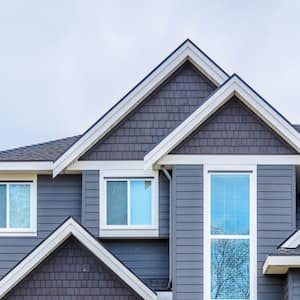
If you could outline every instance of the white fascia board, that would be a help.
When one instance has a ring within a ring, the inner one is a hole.
[[[234,94],[248,107],[264,121],[288,143],[294,147],[300,153],[300,133],[293,127],[280,115],[262,99],[248,86],[236,76],[233,76],[221,87],[202,105],[175,129],[144,157],[144,169],[151,169],[160,159],[171,151],[186,138],[197,128],[230,99]]]
[[[72,171],[93,170],[143,170],[144,168],[144,161],[142,160],[139,161],[135,160],[125,160],[121,161],[115,160],[117,161],[76,161],[68,166],[66,169],[68,171]]]
[[[138,294],[144,299],[157,300],[157,295],[131,272],[84,229],[76,222],[72,219],[69,219],[62,225],[43,242],[19,264],[0,281],[0,298],[3,297],[43,261],[68,238],[72,235],[77,239],[102,262],[116,274]]]
[[[287,273],[289,268],[300,268],[300,255],[285,255],[279,256],[274,255],[276,256],[268,256],[263,266],[263,274],[285,274]]]
[[[223,71],[212,61],[191,43],[192,42],[187,41],[169,57],[152,73],[140,84],[131,92],[97,123],[89,130],[54,163],[53,177],[54,177],[82,155],[99,140],[115,126],[129,113],[143,101],[153,91],[179,67],[185,62],[189,60],[202,72],[206,75],[218,86],[222,84],[228,79],[228,75]]]
[[[300,230],[298,230],[288,238],[280,247],[280,248],[293,249],[297,248],[300,244]]]
[[[156,164],[156,165],[160,166],[165,165],[196,164],[205,164],[222,166],[223,165],[271,165],[285,165],[289,164],[296,165],[300,165],[300,155],[192,155],[184,155],[168,154],[161,158]]]
[[[53,163],[52,161],[34,162],[36,161],[11,162],[3,161],[1,162],[0,163],[0,172],[19,171],[52,171],[53,167]]]

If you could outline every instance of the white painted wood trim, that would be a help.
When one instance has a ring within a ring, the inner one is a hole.
[[[297,248],[300,244],[300,231],[299,229],[279,247],[282,248],[293,249]]]
[[[89,130],[54,163],[54,168],[53,175],[54,177],[84,153],[108,132],[123,118],[148,96],[156,88],[175,70],[186,61],[189,60],[202,72],[210,78],[215,84],[220,85],[226,80],[228,79],[228,75],[223,71],[212,61],[191,43],[188,40],[169,57],[149,76],[130,93],[125,98],[97,123]]]
[[[1,162],[0,163],[0,172],[4,172],[21,171],[52,171],[53,169],[53,162],[49,161],[41,162],[27,161],[29,162],[11,162],[3,161]]]
[[[277,255],[272,256],[267,257],[263,266],[263,274],[267,275],[268,274],[285,274],[287,273],[289,268],[300,268],[300,255]]]
[[[203,246],[203,272],[207,275],[203,276],[204,295],[204,299],[210,299],[211,295],[211,276],[210,241],[214,236],[210,234],[210,211],[211,207],[210,202],[210,173],[235,172],[249,172],[250,178],[250,230],[249,235],[244,236],[244,238],[249,238],[250,242],[250,265],[249,263],[250,271],[249,270],[250,278],[250,300],[257,300],[257,165],[233,165],[229,164],[225,165],[214,165],[204,164],[203,169],[203,184],[204,192],[203,215],[204,227],[203,237],[204,241]],[[218,236],[218,238],[224,238],[224,236]],[[239,236],[234,238],[239,238]]]
[[[251,164],[267,165],[271,164],[278,165],[285,165],[289,164],[300,165],[300,155],[192,155],[194,154],[187,155],[183,155],[169,154],[162,157],[162,158],[155,164],[159,166],[163,165],[190,164],[199,164],[222,165],[234,164],[243,165],[253,165]]]
[[[144,299],[157,300],[157,295],[151,290],[119,261],[85,230],[76,222],[73,219],[69,219],[55,231],[19,264],[0,281],[0,298],[3,297],[43,261],[69,237],[72,235],[77,239],[90,251],[109,268],[115,273],[138,294]]]
[[[153,149],[144,157],[145,165],[145,169],[151,169],[160,159],[171,151],[186,138],[197,128],[230,99],[234,94],[248,107],[273,129],[274,131],[299,152],[300,152],[300,133],[281,116],[242,81],[235,75],[234,75],[202,105],[183,122],[166,137]]]
[[[164,291],[160,292],[157,292],[158,298],[158,300],[172,300],[173,298],[173,292],[169,291]]]

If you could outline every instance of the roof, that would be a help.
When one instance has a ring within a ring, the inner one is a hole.
[[[144,299],[153,300],[157,300],[159,296],[123,264],[97,240],[80,224],[77,221],[70,217],[64,222],[18,264],[0,280],[0,298],[5,297],[4,296],[27,276],[41,263],[63,243],[67,239],[72,236],[74,237],[82,244],[113,272],[140,296]]]
[[[59,139],[37,144],[11,149],[3,151],[0,151],[0,161],[54,161],[63,153],[75,142],[82,136],[77,134],[77,136],[67,137],[68,138]]]

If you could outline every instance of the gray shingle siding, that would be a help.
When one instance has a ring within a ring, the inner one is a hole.
[[[89,232],[96,236],[99,236],[99,171],[93,171],[83,171],[82,174],[82,224],[87,228]]]
[[[53,179],[51,175],[39,175],[37,183],[37,220],[38,232],[37,237],[0,237],[0,278],[7,272],[26,255],[61,224],[69,215],[80,221],[81,215],[81,175],[63,175]]]
[[[174,129],[206,100],[207,96],[211,94],[216,88],[212,83],[191,65],[191,63],[186,63],[158,89],[144,101],[105,137],[82,156],[81,160],[138,160],[143,159],[144,155],[149,151]]]
[[[203,295],[203,166],[197,165],[185,165],[179,166],[175,165],[173,169],[173,194],[172,198],[173,228],[174,228],[172,245],[173,247],[173,272],[172,276],[173,280],[174,300],[189,300],[202,299]]]
[[[258,268],[257,272],[258,276],[258,300],[270,300],[283,299],[284,289],[284,277],[278,276],[264,276],[262,273],[262,267],[266,257],[270,253],[274,253],[277,246],[292,233],[295,228],[295,166],[287,165],[259,165],[257,171],[257,252]]]
[[[135,300],[142,299],[128,286],[123,281],[77,241],[72,237],[59,248],[44,262],[39,266],[16,287],[3,299],[10,300],[23,300],[27,299],[44,300],[50,299],[53,300],[70,300],[83,299],[90,300],[95,299],[118,300]]]
[[[171,153],[174,154],[292,154],[297,152],[293,149],[276,134],[240,101],[237,97],[234,97],[222,107],[202,125],[184,141],[175,148]]]

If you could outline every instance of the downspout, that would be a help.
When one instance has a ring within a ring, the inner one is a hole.
[[[172,178],[170,174],[167,169],[163,166],[162,165],[161,169],[164,174],[167,178],[169,182],[169,271],[168,288],[171,288],[172,286],[172,270],[173,272],[172,265],[172,239],[173,241],[172,232]]]

